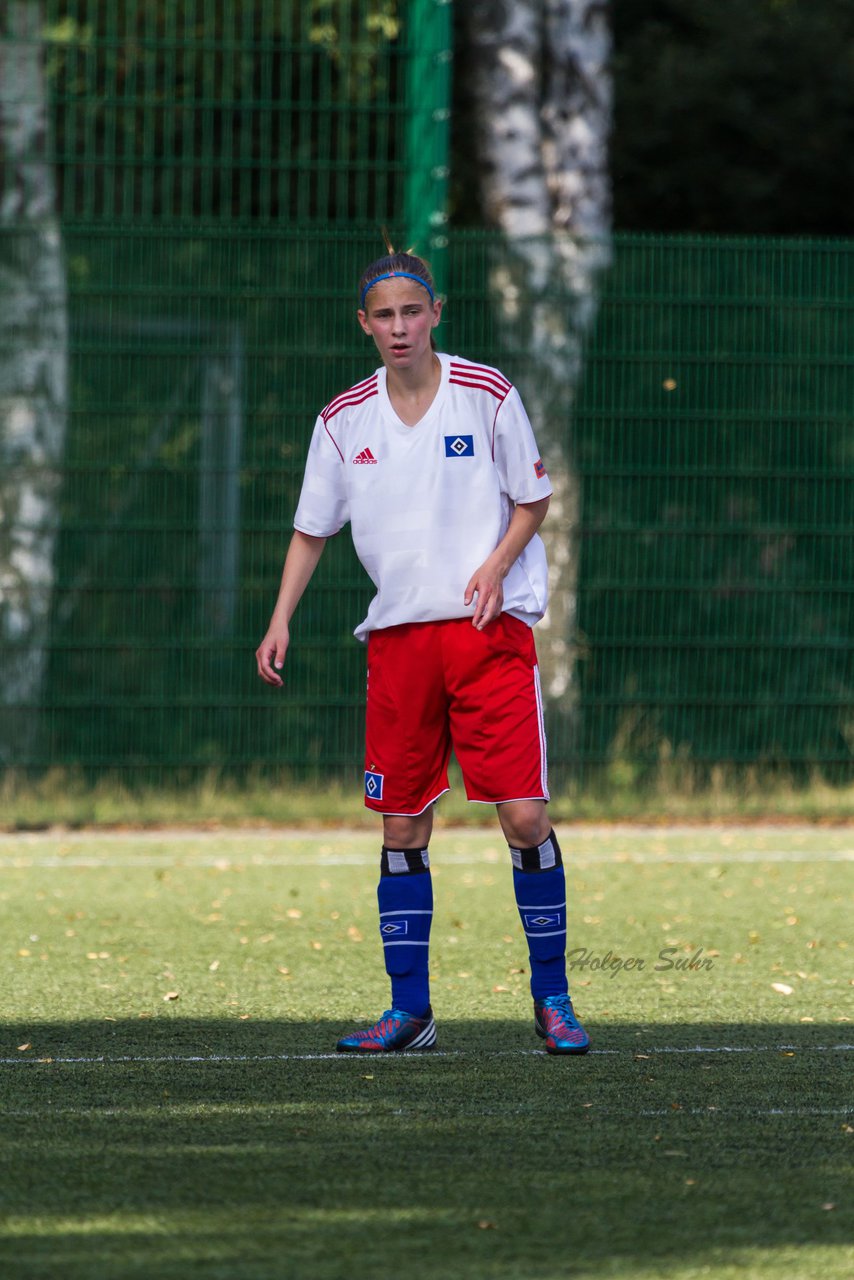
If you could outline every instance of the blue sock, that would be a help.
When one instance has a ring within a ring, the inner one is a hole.
[[[516,900],[528,946],[531,969],[531,994],[540,1003],[550,996],[566,994],[568,990],[566,971],[566,899],[565,876],[560,848],[553,829],[543,844],[529,848],[510,847]]]
[[[429,981],[429,941],[433,910],[433,894],[427,849],[390,849],[383,846],[378,894],[380,935],[383,943],[386,970],[391,980],[392,1006],[420,1018],[430,1006]]]

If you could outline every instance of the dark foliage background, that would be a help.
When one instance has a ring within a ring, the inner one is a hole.
[[[615,229],[795,235],[849,235],[854,201],[854,7],[849,0],[611,0],[613,34],[614,120],[611,148]],[[461,13],[458,5],[454,129],[454,218],[461,225],[483,222],[475,185],[468,180],[477,158]]]

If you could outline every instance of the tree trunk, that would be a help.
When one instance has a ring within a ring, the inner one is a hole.
[[[538,438],[555,492],[543,535],[549,557],[551,600],[537,636],[544,690],[554,710],[563,713],[571,726],[576,701],[574,676],[580,489],[573,459],[571,414],[581,368],[582,344],[596,313],[596,276],[610,259],[610,188],[606,163],[612,93],[607,63],[611,49],[605,0],[474,0],[466,7],[467,47],[472,63],[463,70],[473,78],[473,100],[483,165],[481,180],[487,220],[504,232],[505,246],[491,277],[506,348],[521,360],[515,377]]]
[[[54,576],[53,557],[58,518],[60,472],[66,429],[67,371],[67,301],[61,233],[57,216],[53,174],[47,155],[48,106],[43,60],[41,5],[35,0],[10,0],[4,7],[0,37],[0,398],[0,752],[0,765],[25,764],[35,753],[39,733],[39,713],[47,656],[48,622]]]

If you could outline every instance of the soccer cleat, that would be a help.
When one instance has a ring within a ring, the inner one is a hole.
[[[429,1007],[424,1016],[417,1018],[404,1011],[395,1009],[387,1010],[374,1025],[364,1030],[354,1032],[340,1039],[336,1047],[338,1052],[388,1052],[421,1051],[433,1049],[436,1043],[436,1028],[431,1009]]]
[[[548,997],[542,1003],[534,1001],[535,1029],[538,1035],[546,1040],[546,1051],[551,1054],[582,1054],[588,1051],[590,1042],[587,1034],[575,1015],[569,994]]]

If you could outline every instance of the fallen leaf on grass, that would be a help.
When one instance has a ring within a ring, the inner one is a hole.
[[[18,1046],[18,1051],[24,1052],[32,1048],[31,1043],[28,1042]]]
[[[496,1229],[496,1223],[486,1219],[482,1219],[477,1222],[478,1229],[485,1230],[492,1230]]]
[[[163,999],[164,1002],[175,1001],[179,999],[179,992],[175,991],[171,991],[164,994]]]
[[[771,984],[773,990],[783,995],[790,995],[794,993],[794,988],[787,984],[783,983],[775,983],[777,982]]]
[[[497,985],[492,988],[493,993],[509,993],[510,988],[502,985]]]

